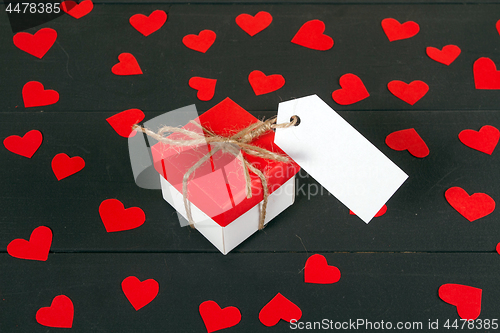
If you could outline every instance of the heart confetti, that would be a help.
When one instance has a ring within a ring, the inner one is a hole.
[[[39,309],[36,314],[36,321],[43,326],[61,328],[71,328],[73,323],[74,313],[74,307],[72,302],[70,298],[64,295],[59,295],[54,298],[52,302],[50,307],[44,307]]]
[[[388,146],[392,149],[399,151],[408,150],[408,152],[414,156],[419,158],[423,158],[429,155],[429,150],[426,144],[414,128],[407,129],[398,131],[392,133],[387,136],[385,141]]]
[[[270,13],[264,11],[260,11],[254,16],[247,14],[241,14],[236,17],[235,21],[238,26],[248,34],[251,36],[253,36],[265,29],[272,23],[273,18]]]
[[[182,41],[185,46],[191,49],[199,52],[204,53],[210,48],[215,41],[216,37],[216,33],[211,30],[202,30],[198,35],[194,34],[190,34],[183,37]]]
[[[56,30],[49,28],[42,28],[33,35],[29,33],[24,32],[20,32],[14,35],[13,40],[14,45],[23,51],[40,59],[44,56],[53,45],[57,38],[57,34]]]
[[[475,89],[480,89],[495,90],[500,89],[500,71],[497,70],[494,62],[490,58],[482,57],[474,62],[473,69],[475,85]]]
[[[382,208],[378,211],[374,217],[379,217],[383,215],[387,212],[387,206],[384,204]],[[352,211],[351,210],[349,211],[350,215],[357,215]]]
[[[29,158],[31,158],[38,149],[42,143],[43,137],[41,132],[37,130],[31,130],[22,137],[16,135],[12,135],[4,139],[3,143],[7,150],[19,155]]]
[[[475,193],[469,197],[468,193],[465,190],[459,187],[451,187],[445,193],[445,197],[449,204],[469,221],[472,222],[485,216],[493,212],[495,208],[495,202],[489,195],[482,193]]]
[[[52,230],[45,226],[40,226],[35,228],[31,234],[29,241],[22,239],[15,239],[8,244],[7,249],[8,254],[16,258],[41,261],[47,261],[49,252],[52,242]]]
[[[450,65],[460,54],[461,50],[458,46],[454,45],[446,45],[440,50],[434,47],[426,47],[426,54],[432,59],[438,62],[446,65]]]
[[[142,225],[145,221],[145,213],[140,207],[131,207],[125,210],[123,203],[116,199],[107,199],[102,202],[99,207],[99,214],[107,232],[114,232],[128,230],[136,228]]]
[[[461,131],[458,136],[460,141],[465,145],[471,148],[482,152],[491,155],[493,152],[500,138],[500,131],[495,127],[488,125],[484,125],[479,131],[469,130],[471,129]]]
[[[277,90],[283,87],[285,83],[285,78],[281,75],[277,74],[266,76],[262,71],[254,70],[249,74],[248,79],[249,82],[256,95],[260,95],[269,93]]]
[[[496,247],[496,251],[499,255],[500,253],[500,242],[499,242]]]
[[[200,304],[199,308],[199,312],[202,318],[208,333],[210,333],[237,325],[241,320],[241,314],[238,308],[231,306],[226,307],[223,309],[214,301],[209,300],[204,302]]]
[[[145,36],[148,36],[158,30],[163,26],[167,19],[167,14],[162,10],[155,10],[148,16],[141,14],[136,14],[130,17],[129,22],[135,29]]]
[[[106,119],[106,120],[119,135],[123,137],[132,137],[138,132],[132,130],[132,126],[138,123],[144,119],[145,115],[142,110],[138,109],[130,109],[123,111],[112,116]]]
[[[383,30],[390,42],[410,38],[414,36],[418,33],[420,29],[419,25],[415,22],[411,21],[406,22],[402,24],[395,19],[391,18],[385,18],[381,23]]]
[[[370,96],[368,92],[361,79],[357,76],[353,74],[349,73],[341,76],[339,80],[340,85],[342,89],[335,90],[332,94],[332,99],[337,103],[341,105],[349,105],[360,101]]]
[[[316,254],[309,257],[306,262],[304,270],[304,283],[325,284],[331,284],[335,283],[339,281],[341,276],[340,270],[334,266],[329,266],[325,257],[319,254]]]
[[[496,24],[496,27],[497,31],[499,34],[500,36],[500,20],[498,20]]]
[[[475,320],[480,315],[481,309],[482,289],[458,284],[445,284],[439,287],[438,293],[439,297],[445,302],[456,306],[458,315],[463,319],[468,320]]]
[[[79,19],[84,16],[91,12],[93,8],[93,2],[90,0],[85,0],[77,4],[75,1],[67,0],[62,2],[61,1],[60,7],[64,12],[76,19]]]
[[[197,94],[197,98],[203,101],[208,101],[212,99],[215,93],[215,89],[217,80],[213,79],[198,77],[192,77],[188,83],[191,88],[198,90]]]
[[[325,30],[325,25],[323,21],[315,19],[317,20],[312,20],[305,23],[302,26],[295,35],[291,41],[291,42],[304,47],[316,50],[320,50],[323,51],[328,50],[333,47],[334,43],[333,39],[329,36],[323,34]]]
[[[413,81],[408,84],[402,81],[394,80],[389,82],[387,86],[389,91],[395,96],[411,105],[413,105],[418,101],[428,92],[429,88],[425,82],[417,80]]]
[[[281,319],[285,321],[289,322],[295,319],[297,321],[302,317],[302,312],[300,308],[295,304],[289,300],[280,293],[278,293],[272,300],[263,307],[259,313],[259,319],[261,323],[268,327],[276,325]]]
[[[136,59],[132,54],[128,53],[121,53],[118,57],[119,63],[115,64],[112,68],[112,73],[116,75],[139,75],[143,73]]]
[[[153,279],[148,279],[141,282],[137,277],[133,276],[129,276],[122,281],[121,285],[123,292],[129,301],[136,311],[142,308],[148,304],[155,299],[159,291],[159,285],[157,281]]]
[[[37,81],[29,81],[23,86],[22,93],[24,104],[26,108],[31,107],[35,107],[51,105],[56,103],[59,99],[59,93],[54,90],[45,90],[43,84]]]
[[[63,153],[59,153],[53,158],[51,163],[52,169],[56,177],[59,181],[72,175],[82,170],[85,166],[85,162],[83,158],[77,156],[70,158],[67,154]]]

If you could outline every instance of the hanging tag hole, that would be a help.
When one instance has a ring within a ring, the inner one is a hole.
[[[290,118],[290,122],[293,122],[295,119],[296,123],[295,122],[294,126],[298,126],[300,124],[301,120],[299,116],[295,115],[294,115]]]

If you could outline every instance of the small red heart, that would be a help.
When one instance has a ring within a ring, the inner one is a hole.
[[[498,243],[496,247],[496,251],[499,255],[500,253],[500,243]]]
[[[387,212],[387,206],[384,204],[380,210],[378,211],[374,217],[379,217],[383,215]],[[356,215],[355,213],[350,210],[350,212],[349,210],[350,215]]]
[[[139,75],[143,73],[136,59],[132,54],[128,53],[121,53],[118,57],[119,62],[112,67],[112,73],[116,75]]]
[[[78,172],[84,168],[85,162],[83,158],[77,156],[70,158],[67,154],[63,153],[58,153],[52,160],[51,166],[54,173],[58,181],[70,176]]]
[[[265,29],[270,25],[273,19],[270,13],[264,11],[260,11],[254,16],[247,14],[241,14],[237,16],[235,20],[237,25],[243,30],[251,36],[253,36]]]
[[[258,70],[254,70],[249,74],[248,79],[249,82],[256,95],[260,95],[269,93],[277,90],[283,87],[285,83],[285,80],[283,76],[279,74],[276,74],[267,76],[262,72]]]
[[[259,313],[259,319],[261,323],[268,327],[276,325],[282,319],[285,321],[289,322],[294,319],[298,321],[302,317],[302,312],[300,308],[281,294],[282,293],[278,293],[272,300],[263,307]]]
[[[500,20],[498,20],[496,24],[496,28],[498,33],[500,34]]]
[[[123,280],[121,284],[123,292],[129,301],[136,311],[140,309],[148,304],[155,299],[159,291],[159,285],[157,281],[153,279],[148,279],[141,282],[137,277],[133,276],[129,276]]]
[[[490,58],[482,57],[475,61],[473,67],[475,86],[476,89],[482,89],[495,90],[500,89],[500,71],[497,70],[494,62]]]
[[[107,232],[114,232],[128,230],[136,228],[142,225],[145,221],[145,213],[140,207],[132,207],[125,209],[123,204],[118,199],[107,199],[102,202],[99,207],[99,214]]]
[[[382,20],[381,24],[384,31],[390,42],[394,41],[399,40],[410,38],[414,36],[419,32],[420,28],[417,23],[412,21],[408,21],[402,24],[395,19],[391,18],[387,18]]]
[[[334,266],[329,266],[325,257],[319,254],[315,254],[308,258],[305,265],[304,272],[304,283],[327,284],[331,284],[335,283],[339,281],[341,276],[340,270]]]
[[[7,248],[7,252],[13,257],[23,259],[43,261],[47,260],[52,241],[52,233],[51,229],[45,226],[40,226],[35,228],[31,234],[29,241],[22,239],[15,239],[8,244]]]
[[[408,150],[412,155],[416,157],[421,158],[425,157],[429,155],[429,150],[423,139],[419,135],[413,127],[409,129],[402,130],[391,133],[387,136],[385,141],[388,146],[393,149],[399,151]]]
[[[427,47],[426,50],[427,55],[432,59],[438,62],[446,65],[450,65],[460,54],[461,50],[458,46],[454,45],[446,45],[440,50],[434,47]]]
[[[489,125],[485,125],[479,131],[469,130],[471,129],[461,131],[458,136],[460,141],[465,145],[471,148],[482,152],[491,155],[493,152],[500,138],[500,131],[496,128]]]
[[[204,53],[211,47],[214,42],[216,38],[216,32],[209,30],[202,30],[198,35],[194,34],[190,34],[183,37],[182,41],[185,46],[189,48],[199,52]]]
[[[451,187],[445,193],[445,197],[449,204],[469,221],[471,222],[487,215],[493,212],[495,208],[495,202],[489,195],[482,193],[475,193],[469,197],[468,193],[465,190],[459,187]]]
[[[364,99],[370,96],[365,86],[360,78],[353,74],[349,73],[341,76],[339,80],[340,85],[342,89],[335,90],[332,94],[332,97],[335,102],[341,105],[347,105],[355,103]]]
[[[438,291],[439,297],[445,302],[456,306],[458,315],[463,319],[470,320],[475,320],[480,315],[481,307],[482,289],[458,284],[443,284]]]
[[[38,149],[42,143],[43,137],[41,132],[37,130],[31,130],[22,137],[16,135],[12,135],[4,139],[3,143],[7,150],[19,155],[29,158],[31,158]]]
[[[22,93],[24,104],[26,108],[31,107],[47,106],[48,105],[55,104],[59,99],[59,95],[57,91],[53,90],[45,90],[43,84],[37,81],[29,81],[23,86]]]
[[[200,304],[199,308],[199,312],[201,316],[206,327],[208,333],[235,326],[241,321],[241,314],[238,308],[231,306],[226,307],[223,309],[214,301],[209,300],[204,302]]]
[[[85,0],[77,4],[75,1],[67,0],[65,1],[64,1],[60,4],[60,8],[65,12],[76,19],[78,19],[86,15],[92,11],[93,7],[93,2],[90,0]]]
[[[59,295],[54,298],[52,302],[50,307],[43,307],[38,310],[36,314],[36,321],[40,324],[44,326],[50,327],[65,328],[71,328],[73,323],[74,313],[74,307],[71,299],[64,295]]]
[[[106,120],[120,136],[125,137],[133,137],[137,132],[132,129],[132,126],[140,122],[145,118],[145,114],[139,109],[129,109],[116,114],[106,119]]]
[[[198,99],[204,101],[208,101],[213,98],[215,91],[216,84],[217,80],[213,79],[198,77],[192,77],[188,83],[191,88],[198,90],[197,95]]]
[[[323,34],[325,30],[325,25],[323,21],[315,19],[304,23],[295,35],[291,41],[291,42],[304,47],[316,50],[324,51],[329,49],[333,47],[334,43],[333,39],[330,36]]]
[[[388,83],[388,90],[395,96],[406,102],[411,105],[413,105],[418,101],[428,92],[429,88],[425,82],[417,80],[413,81],[408,84],[402,81],[394,80]]]
[[[155,10],[148,16],[141,14],[136,14],[130,17],[129,21],[132,26],[138,31],[145,36],[148,36],[154,32],[158,30],[163,26],[167,19],[167,14],[162,10]]]
[[[20,32],[14,35],[13,40],[14,45],[23,51],[40,59],[45,55],[55,42],[57,38],[57,34],[56,30],[49,28],[43,28],[38,31],[33,35],[29,33],[24,32]]]

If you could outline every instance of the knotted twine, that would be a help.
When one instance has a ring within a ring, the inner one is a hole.
[[[293,116],[288,123],[276,124],[276,116],[265,121],[259,121],[250,125],[233,135],[226,137],[218,135],[200,124],[192,120],[189,122],[200,128],[201,132],[189,130],[177,127],[164,126],[156,132],[137,125],[132,126],[133,130],[140,131],[162,143],[175,146],[190,146],[209,145],[209,152],[201,158],[184,174],[182,188],[183,200],[189,224],[194,229],[194,222],[192,216],[190,203],[188,200],[188,195],[187,184],[192,173],[218,151],[232,154],[242,163],[246,185],[245,190],[247,199],[252,197],[251,181],[249,171],[250,170],[260,178],[263,189],[263,201],[260,213],[258,230],[263,230],[269,193],[266,176],[244,158],[241,151],[253,156],[281,162],[289,162],[290,160],[287,156],[256,146],[250,144],[252,141],[274,129],[279,128],[286,128],[294,126],[298,123],[298,117]],[[179,133],[189,137],[185,139],[172,139],[163,135],[167,133]]]

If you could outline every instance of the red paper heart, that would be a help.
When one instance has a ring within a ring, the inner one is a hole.
[[[285,80],[283,76],[279,74],[276,74],[267,76],[262,72],[258,70],[254,70],[249,74],[248,79],[249,82],[256,95],[260,95],[269,93],[277,90],[284,86]]]
[[[247,14],[241,14],[237,16],[235,20],[237,25],[243,30],[251,36],[253,36],[265,29],[270,25],[273,19],[270,13],[264,11],[260,11],[254,16]]]
[[[446,65],[450,65],[460,54],[461,50],[458,46],[454,45],[446,45],[440,50],[434,47],[427,47],[426,50],[427,55],[432,59],[438,62]]]
[[[295,35],[291,41],[291,42],[311,49],[324,51],[329,49],[333,47],[334,43],[333,39],[323,33],[325,30],[325,25],[323,21],[315,19],[304,23]]]
[[[410,38],[414,36],[419,32],[420,28],[417,23],[412,21],[408,21],[402,24],[395,19],[391,18],[385,18],[381,23],[383,30],[390,42],[394,41],[399,40]]]
[[[84,168],[85,162],[83,158],[77,156],[70,158],[67,154],[63,153],[58,153],[52,160],[51,166],[54,173],[58,181],[70,176],[78,172]]]
[[[45,90],[43,84],[37,81],[29,81],[23,86],[22,93],[24,104],[26,108],[31,107],[47,106],[48,105],[55,104],[59,99],[59,95],[57,91],[53,90]]]
[[[12,135],[4,139],[3,143],[7,150],[19,155],[29,158],[31,158],[41,145],[43,139],[41,131],[35,130],[31,130],[22,137],[16,135]]]
[[[199,52],[204,53],[211,47],[214,42],[216,38],[216,32],[209,30],[202,30],[198,35],[194,34],[190,34],[183,37],[182,41],[185,46],[189,48]]]
[[[241,314],[238,308],[231,306],[221,309],[219,305],[214,301],[209,300],[204,302],[200,304],[199,308],[199,312],[201,316],[206,327],[208,333],[214,332],[220,330],[237,325],[241,320]]]
[[[192,77],[188,83],[191,88],[198,90],[197,95],[198,99],[204,101],[208,101],[213,98],[215,91],[216,84],[217,80],[213,79],[198,77]]]
[[[361,79],[357,76],[353,74],[349,73],[341,76],[339,80],[340,86],[343,88],[336,90],[332,93],[332,97],[335,102],[341,105],[347,105],[355,103],[364,99],[370,96],[363,83]]]
[[[107,199],[102,202],[99,207],[99,213],[107,232],[114,232],[128,230],[136,228],[142,225],[145,221],[145,213],[140,207],[132,207],[125,209],[123,204],[118,199]]]
[[[482,57],[475,61],[473,67],[475,86],[476,89],[482,89],[495,90],[500,89],[500,71],[497,70],[494,62],[490,58]]]
[[[44,326],[50,327],[65,328],[71,328],[73,323],[74,313],[74,307],[71,299],[64,295],[59,295],[54,298],[52,302],[50,307],[43,307],[38,310],[36,314],[36,321],[40,324]]]
[[[137,277],[133,276],[129,276],[123,280],[121,284],[123,292],[129,301],[136,311],[140,309],[148,304],[154,299],[155,299],[159,291],[159,285],[157,281],[153,279],[148,279],[141,282]]]
[[[439,297],[445,302],[456,306],[458,315],[463,319],[470,320],[475,320],[480,315],[481,307],[482,289],[458,284],[443,284],[438,291]]]
[[[413,105],[418,101],[428,92],[429,88],[425,82],[417,80],[413,81],[408,84],[402,81],[397,80],[393,80],[387,85],[390,92],[397,97],[411,105]]]
[[[64,1],[60,4],[60,8],[65,12],[76,19],[78,19],[86,15],[92,11],[93,7],[93,2],[90,0],[85,0],[77,4],[75,1],[67,0],[65,1]]]
[[[40,226],[35,228],[31,234],[29,241],[22,239],[15,239],[8,244],[7,248],[7,252],[13,257],[23,259],[43,261],[47,260],[52,241],[52,233],[51,229],[45,226]]]
[[[325,257],[319,254],[315,254],[308,258],[305,265],[304,272],[304,283],[327,284],[331,284],[335,283],[339,281],[341,276],[340,270],[334,266],[329,266]]]
[[[471,148],[482,152],[491,155],[493,152],[500,138],[500,131],[496,128],[489,125],[485,125],[479,131],[469,130],[471,129],[461,131],[458,136],[460,141],[465,145]]]
[[[498,243],[496,247],[496,251],[499,255],[500,253],[500,243]]]
[[[45,55],[55,42],[57,38],[57,34],[56,30],[49,28],[43,28],[38,31],[33,35],[29,33],[24,32],[20,32],[14,35],[13,40],[14,45],[23,51],[40,59]]]
[[[119,63],[115,64],[112,68],[112,73],[116,75],[139,75],[143,73],[136,59],[132,54],[128,53],[121,53],[118,57]]]
[[[116,114],[106,119],[106,120],[120,136],[125,137],[132,137],[138,132],[132,130],[132,126],[140,122],[145,118],[145,114],[139,109],[129,109]]]
[[[383,215],[387,212],[387,207],[386,205],[382,205],[384,206],[378,211],[374,217],[379,217]],[[350,212],[349,210],[350,215],[356,215],[355,213],[350,210]]]
[[[294,319],[298,321],[302,317],[302,312],[300,308],[281,294],[282,293],[278,293],[272,300],[263,307],[259,313],[259,319],[261,323],[268,327],[276,325],[282,318],[285,321],[289,322]]]
[[[489,195],[482,193],[475,193],[469,197],[468,193],[465,190],[459,187],[451,187],[445,193],[445,197],[449,204],[462,215],[471,222],[487,215],[493,212],[495,208],[495,202]]]
[[[500,20],[498,20],[496,24],[496,28],[498,33],[500,34]]]
[[[163,26],[167,19],[167,14],[162,10],[155,10],[148,16],[141,14],[136,14],[130,17],[129,21],[132,26],[138,31],[145,36],[148,36],[154,32],[158,30]]]
[[[423,139],[422,139],[413,127],[409,129],[402,130],[391,133],[387,136],[385,141],[388,146],[393,149],[399,151],[407,150],[414,156],[420,158],[426,157],[429,153],[429,150]]]

